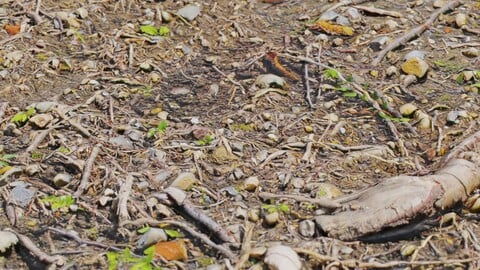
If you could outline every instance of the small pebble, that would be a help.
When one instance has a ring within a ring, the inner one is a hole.
[[[274,212],[267,214],[264,218],[266,224],[270,226],[272,226],[276,225],[279,221],[280,216],[278,212]]]
[[[313,236],[315,233],[315,224],[313,221],[309,220],[304,220],[299,223],[299,232],[302,236],[307,237],[313,237]]]

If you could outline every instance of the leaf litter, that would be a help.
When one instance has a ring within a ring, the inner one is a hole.
[[[1,240],[2,268],[52,267],[68,269],[74,262],[81,268],[120,269],[125,267],[139,269],[238,269],[270,267],[274,269],[326,268],[451,267],[478,268],[478,180],[472,176],[479,169],[478,146],[478,34],[478,6],[473,2],[447,1],[395,1],[347,1],[335,2],[301,1],[205,1],[195,6],[176,1],[146,2],[126,1],[80,2],[28,1],[23,3],[7,0],[7,12],[0,12],[2,24],[0,56],[0,180],[2,191]],[[404,56],[421,50],[423,62],[404,67]],[[336,196],[323,196],[326,185],[336,190]],[[142,229],[161,230],[161,238]],[[256,85],[257,78],[263,78],[263,86]],[[404,104],[414,108],[406,114]]]

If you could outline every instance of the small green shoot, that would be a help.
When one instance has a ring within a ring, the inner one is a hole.
[[[164,229],[164,231],[167,235],[168,236],[171,238],[176,239],[174,238],[179,238],[181,236],[179,231],[175,230],[168,229]]]
[[[70,29],[74,35],[81,43],[85,43],[85,38],[76,30],[72,28],[70,28]]]
[[[53,196],[49,196],[40,200],[41,202],[45,202],[49,203],[52,211],[54,211],[61,208],[68,207],[73,204],[75,203],[75,199],[73,199],[71,195],[55,196],[51,195]]]
[[[30,155],[32,159],[37,160],[38,160],[43,158],[43,154],[40,152],[36,151],[32,151]]]
[[[147,224],[147,226],[145,226],[137,230],[137,231],[139,234],[143,234],[147,232],[147,231],[151,229],[150,228]]]
[[[128,269],[133,270],[155,270],[159,268],[153,266],[152,264],[154,253],[154,245],[144,250],[144,255],[146,256],[140,257],[134,257],[128,248],[126,248],[121,252],[107,252],[106,254],[108,266],[108,270],[114,270],[118,268],[123,268],[127,263]]]
[[[155,36],[158,35],[158,31],[157,28],[151,25],[143,25],[141,26],[140,27],[140,32],[151,36]]]
[[[22,111],[17,113],[11,118],[10,122],[11,122],[19,126],[24,124],[32,115],[36,113],[35,108],[33,107],[29,107],[26,111]]]
[[[287,213],[290,211],[288,205],[282,203],[277,205],[267,204],[263,204],[261,205],[261,209],[263,209],[267,211],[267,213],[280,212]]]
[[[325,69],[323,73],[323,76],[328,79],[338,79],[339,77],[339,76],[338,72],[334,69]]]
[[[0,161],[0,168],[2,167],[9,166],[9,163],[7,161],[12,159],[16,157],[16,155],[12,154],[6,154],[0,157],[0,159],[3,159],[1,160]]]
[[[208,134],[204,136],[205,137],[201,139],[196,141],[195,142],[196,145],[201,146],[209,145],[213,140],[213,136],[209,134]]]
[[[378,116],[385,120],[400,123],[405,123],[410,121],[410,119],[408,118],[400,118],[392,117],[381,111],[382,112],[378,112]]]
[[[163,134],[165,131],[168,125],[168,123],[166,120],[162,120],[157,126],[156,128],[151,128],[147,133],[147,139],[149,139],[153,137],[157,134]]]
[[[62,146],[61,146],[57,148],[56,151],[63,154],[66,154],[70,152],[70,149],[66,147]]]
[[[165,26],[160,26],[158,30],[158,34],[161,36],[167,36],[170,32],[169,28]]]

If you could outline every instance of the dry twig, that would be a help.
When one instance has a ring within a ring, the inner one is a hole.
[[[89,178],[91,174],[93,168],[94,162],[100,150],[100,145],[98,144],[93,147],[93,148],[91,153],[85,164],[84,171],[83,171],[81,180],[76,192],[75,191],[74,197],[79,197],[83,192],[86,187],[87,187]]]
[[[12,232],[13,233],[18,237],[19,241],[24,247],[30,251],[32,255],[36,257],[39,260],[46,263],[51,264],[58,266],[64,265],[65,264],[65,260],[62,256],[56,255],[52,256],[48,254],[43,251],[38,247],[35,244],[30,238],[11,229],[7,229],[7,230]]]
[[[120,189],[118,194],[118,198],[117,213],[119,217],[119,223],[122,224],[126,220],[130,219],[130,217],[128,211],[127,205],[131,190],[133,182],[133,176],[129,173],[126,177],[125,181],[121,184]]]

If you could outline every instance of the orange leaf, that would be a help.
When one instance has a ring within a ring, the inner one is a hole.
[[[15,35],[19,33],[20,31],[20,25],[15,25],[7,24],[3,27],[9,35]]]
[[[265,60],[267,60],[271,65],[275,72],[282,76],[286,77],[292,80],[296,81],[300,80],[300,78],[297,74],[292,71],[291,71],[286,68],[279,62],[277,53],[275,52],[267,52],[265,55]]]
[[[315,22],[316,23],[308,27],[312,30],[320,30],[328,34],[337,35],[339,35],[352,36],[354,32],[352,28],[351,27],[333,24],[326,21],[320,20],[319,20]]]
[[[187,251],[185,244],[183,240],[175,240],[173,241],[159,242],[154,245],[154,255],[163,257],[164,259],[169,260],[185,260],[188,258]]]

